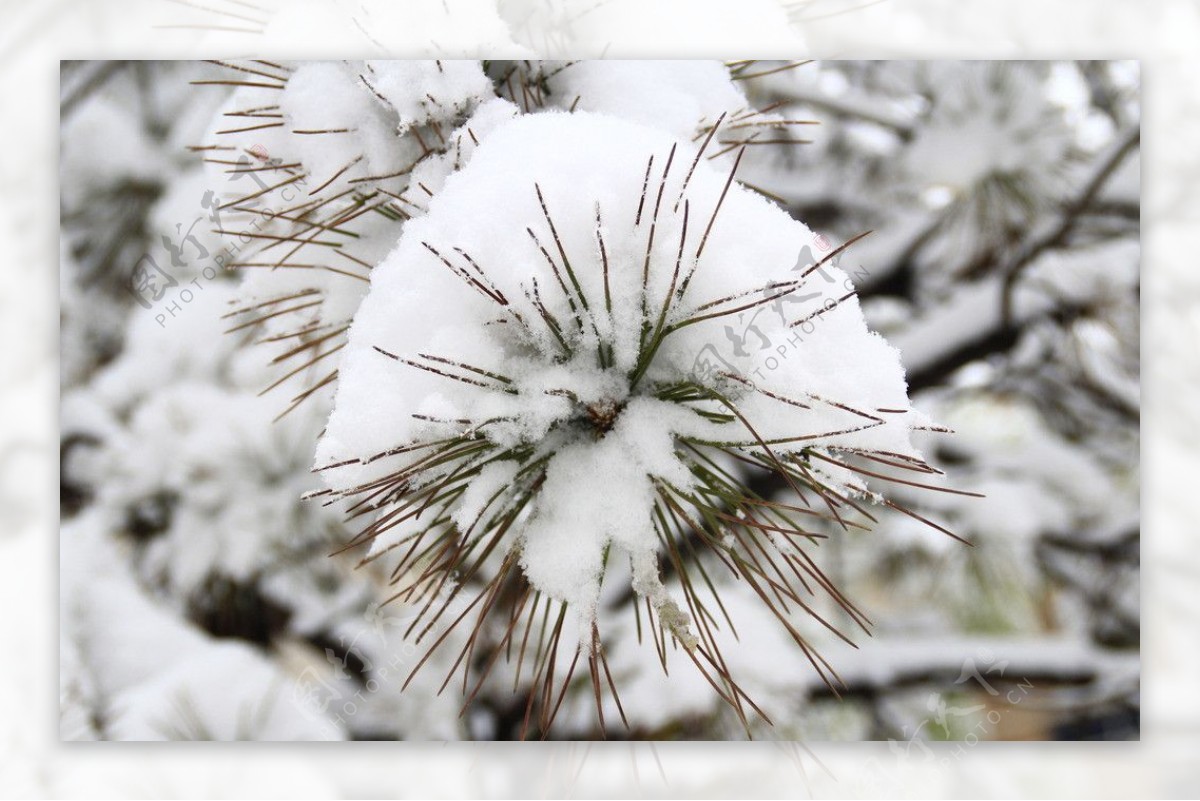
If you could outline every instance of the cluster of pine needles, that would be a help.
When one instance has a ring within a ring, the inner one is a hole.
[[[663,197],[676,155],[673,148],[660,171],[653,156],[647,162],[634,235],[646,238],[640,356],[628,376],[630,392],[677,404],[714,423],[731,425],[737,433],[725,442],[678,436],[675,452],[695,480],[687,489],[656,478],[653,523],[660,547],[662,574],[675,578],[696,631],[691,634],[686,621],[649,598],[626,595],[621,601],[633,606],[639,640],[650,638],[664,672],[672,649],[685,654],[750,733],[752,714],[770,723],[770,716],[736,683],[715,635],[725,625],[736,635],[735,625],[722,602],[719,570],[750,588],[784,628],[834,694],[844,682],[793,621],[798,610],[851,645],[850,638],[818,611],[812,599],[824,593],[865,633],[871,622],[832,582],[806,550],[830,535],[815,527],[865,528],[861,520],[877,520],[860,501],[829,486],[819,473],[823,463],[876,479],[954,492],[895,474],[935,475],[941,472],[919,459],[893,452],[852,450],[836,457],[817,448],[794,448],[886,424],[894,409],[862,409],[814,395],[787,399],[731,372],[655,385],[645,378],[664,341],[681,328],[766,305],[802,287],[806,278],[851,244],[843,245],[794,279],[694,305],[686,312],[688,288],[737,169],[739,155],[710,216],[699,230],[691,226],[686,181],[721,126],[717,121],[690,167],[677,203]],[[383,476],[349,488],[319,492],[331,502],[348,502],[351,517],[371,520],[345,548],[363,547],[400,525],[417,527],[363,561],[396,555],[391,599],[418,609],[404,635],[429,646],[405,686],[464,622],[468,632],[439,690],[459,675],[465,715],[501,657],[513,665],[513,693],[525,690],[525,706],[519,736],[547,735],[584,659],[602,734],[607,734],[602,695],[610,693],[623,723],[629,727],[598,624],[593,624],[590,649],[562,639],[569,608],[531,585],[519,568],[519,529],[544,484],[553,452],[532,442],[506,447],[488,440],[488,428],[503,420],[414,418],[446,426],[447,434],[319,468],[325,470],[388,459],[397,465]],[[547,262],[570,316],[554,315],[535,282],[525,292],[534,313],[523,312],[489,279],[485,268],[463,249],[448,254],[425,242],[426,249],[465,286],[496,305],[497,322],[517,328],[530,351],[554,342],[540,357],[559,363],[591,357],[599,371],[613,366],[612,347],[601,337],[595,315],[613,311],[607,251],[599,217],[594,231],[603,271],[603,298],[586,295],[540,186],[533,185],[544,218],[527,230]],[[734,397],[755,391],[791,408],[836,407],[851,422],[837,431],[806,432],[782,439],[763,439]],[[493,368],[433,353],[404,357],[376,346],[377,354],[403,368],[420,370],[487,392],[518,394],[514,380]],[[517,464],[516,477],[492,495],[469,526],[455,522],[454,506],[484,469],[500,461]],[[656,232],[669,214],[676,215],[680,235],[666,296],[651,298],[652,253]],[[568,390],[549,390],[577,401],[577,413],[560,424],[602,438],[621,411],[609,405],[580,403]],[[781,477],[797,498],[795,505],[763,497],[747,486],[745,471],[768,471]],[[898,503],[883,501],[889,507],[945,530]]]
[[[223,166],[225,174],[249,191],[221,201],[213,213],[222,224],[213,230],[231,241],[251,244],[235,247],[236,258],[223,265],[230,270],[297,270],[332,274],[340,280],[367,283],[374,264],[354,247],[363,238],[362,222],[380,218],[394,224],[397,238],[403,222],[423,212],[432,192],[421,183],[409,184],[407,178],[426,158],[461,149],[463,139],[436,121],[412,127],[406,133],[420,150],[414,160],[384,174],[359,176],[345,182],[345,187],[333,192],[334,183],[366,158],[363,153],[347,152],[346,162],[329,174],[311,175],[303,164],[274,158],[263,147],[246,143],[254,131],[282,129],[295,136],[336,137],[339,147],[352,140],[349,128],[302,129],[291,126],[278,103],[250,105],[225,112],[231,123],[216,132],[216,142],[190,147],[206,162]],[[339,373],[331,358],[345,347],[350,320],[329,318],[324,290],[317,286],[253,300],[229,312],[230,332],[259,331],[272,322],[272,331],[256,340],[256,344],[274,347],[278,353],[270,362],[279,375],[261,394],[298,383],[299,389],[279,416],[284,416],[322,390],[332,391]],[[192,82],[199,85],[283,91],[294,68],[271,61],[234,62],[214,61],[229,76]],[[373,88],[369,65],[359,77],[363,89],[386,103]],[[290,186],[294,198],[278,209],[275,198]],[[249,225],[256,217],[266,225]],[[463,135],[475,138],[469,127]]]
[[[812,121],[775,119],[768,109],[726,114],[698,126],[699,148],[676,198],[663,198],[676,154],[648,158],[632,236],[645,237],[639,358],[627,377],[630,392],[677,404],[739,433],[724,441],[677,437],[675,454],[694,478],[689,488],[654,477],[653,527],[659,543],[659,575],[678,584],[691,623],[675,607],[629,592],[611,604],[633,608],[638,640],[651,639],[662,670],[668,672],[670,651],[680,652],[693,664],[750,736],[753,718],[772,720],[736,681],[718,644],[717,631],[738,631],[721,598],[732,581],[746,586],[772,613],[835,696],[845,683],[795,623],[799,612],[851,645],[850,636],[818,611],[817,596],[830,598],[855,628],[869,634],[870,619],[834,585],[808,552],[835,530],[865,529],[875,518],[860,499],[838,491],[822,478],[822,466],[852,471],[865,477],[943,492],[959,492],[921,481],[941,472],[919,459],[893,452],[820,448],[822,441],[885,424],[896,409],[864,409],[816,396],[785,398],[728,371],[656,385],[646,378],[663,341],[688,325],[736,315],[783,298],[859,238],[854,238],[790,280],[691,305],[688,288],[747,147],[757,144],[797,144],[790,136],[771,138],[769,132]],[[368,521],[342,550],[361,548],[400,525],[412,531],[362,561],[399,556],[391,572],[392,600],[417,610],[403,635],[427,649],[406,678],[405,689],[457,630],[466,632],[438,693],[459,677],[465,715],[502,657],[512,668],[512,693],[524,701],[517,737],[547,737],[568,694],[590,683],[601,735],[608,736],[603,696],[610,695],[629,736],[635,735],[625,714],[598,622],[593,624],[588,648],[568,635],[568,605],[533,587],[520,570],[519,532],[547,478],[552,453],[535,441],[507,447],[488,440],[488,428],[503,420],[447,420],[413,415],[441,427],[445,433],[318,469],[382,463],[386,474],[355,486],[312,494],[345,505],[349,521]],[[598,206],[594,231],[603,271],[603,298],[586,295],[540,187],[533,185],[544,218],[527,229],[556,279],[549,291],[563,294],[567,316],[553,314],[536,281],[524,288],[526,305],[515,304],[488,277],[486,269],[465,251],[424,247],[470,290],[496,305],[497,319],[549,362],[562,363],[591,355],[600,371],[613,367],[613,346],[602,338],[596,315],[612,313],[609,262]],[[333,176],[308,176],[299,164],[262,163],[249,169],[278,174],[270,191],[292,183],[313,183],[302,202],[272,213],[283,233],[233,232],[268,239],[240,268],[334,270],[352,280],[368,280],[371,265],[348,252],[354,219],[377,212],[401,223],[421,207],[418,201],[382,186],[387,179],[405,176],[416,164],[333,195],[322,191],[362,157],[358,154]],[[757,392],[790,409],[832,408],[846,414],[846,427],[774,439],[762,438],[736,399]],[[314,368],[344,346],[348,321],[317,321],[262,341],[291,343],[274,362],[297,364],[268,389]],[[399,355],[375,348],[393,367],[420,370],[490,393],[519,394],[514,379],[492,368],[437,354]],[[720,196],[703,224],[693,224],[687,187],[698,162],[737,152]],[[488,65],[499,92],[527,110],[544,104],[548,77],[528,61],[505,67]],[[485,468],[501,461],[518,465],[514,478],[491,496],[469,526],[455,522],[454,507]],[[318,290],[255,302],[234,312],[235,331],[257,329],[265,322],[321,304]],[[675,217],[680,235],[666,295],[651,298],[652,249],[667,214]],[[583,404],[566,389],[547,391],[576,401],[577,414],[559,424],[577,435],[603,437],[622,410],[610,404]],[[272,61],[245,65],[217,62],[241,76],[215,83],[283,89],[289,69]],[[277,105],[230,112],[246,122],[221,132],[231,134],[285,124]],[[763,471],[777,475],[793,493],[794,504],[764,497],[750,488],[747,475]],[[215,144],[196,148],[208,159],[246,170],[234,146]],[[761,68],[750,61],[727,64],[736,80],[797,66]],[[284,413],[338,377],[334,368],[312,379]],[[444,131],[432,125],[423,158],[453,145]],[[229,200],[220,208],[251,213],[257,192]],[[954,537],[952,533],[892,500],[881,503]],[[790,324],[802,325],[837,308],[835,303]],[[298,135],[339,135],[332,131],[292,131]],[[320,259],[303,256],[323,248]]]

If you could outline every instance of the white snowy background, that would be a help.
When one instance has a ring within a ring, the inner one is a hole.
[[[701,34],[674,54],[724,56],[738,34],[772,54],[857,55],[1005,56],[1078,52],[1109,41],[1125,55],[1133,42],[1147,54],[1147,173],[1160,178],[1148,181],[1143,221],[1147,252],[1147,332],[1148,398],[1146,496],[1152,517],[1145,550],[1149,612],[1144,649],[1149,680],[1144,725],[1154,736],[1154,750],[1108,758],[1091,766],[1085,749],[1055,750],[1055,770],[1033,750],[999,753],[980,746],[927,759],[920,750],[903,759],[885,747],[852,751],[818,745],[810,753],[731,749],[728,764],[707,748],[703,766],[682,751],[556,752],[549,766],[529,767],[541,787],[628,787],[635,775],[654,793],[679,792],[686,785],[714,793],[753,774],[762,787],[801,793],[808,785],[847,796],[917,780],[923,792],[1104,794],[1136,791],[1150,780],[1162,794],[1185,791],[1189,767],[1181,758],[1196,741],[1188,726],[1196,704],[1191,672],[1196,607],[1186,591],[1196,562],[1169,526],[1185,520],[1192,501],[1186,492],[1192,434],[1185,416],[1187,370],[1177,361],[1194,358],[1194,325],[1187,320],[1188,285],[1166,284],[1164,266],[1185,256],[1195,200],[1187,178],[1195,154],[1168,147],[1194,130],[1194,105],[1163,92],[1174,81],[1186,84],[1194,74],[1184,56],[1196,39],[1197,9],[1189,3],[1164,3],[1149,12],[1138,4],[1110,3],[1102,14],[1092,4],[1062,3],[1052,15],[1044,5],[1006,3],[980,14],[932,3],[897,3],[824,18],[817,7],[792,9],[793,26],[780,27],[777,7],[739,7],[734,27],[720,4],[701,4],[682,14],[669,3],[654,4],[665,18],[688,21],[668,30]],[[13,674],[5,689],[6,746],[17,758],[4,760],[5,778],[28,790],[69,794],[109,782],[127,792],[230,792],[251,774],[228,752],[231,770],[197,772],[200,762],[181,754],[162,760],[132,780],[107,756],[56,753],[52,610],[57,599],[24,581],[42,562],[51,577],[54,542],[50,528],[36,529],[39,515],[52,516],[51,436],[24,425],[5,440],[6,588],[9,609],[46,606],[47,615],[6,614]],[[52,291],[42,291],[43,306],[28,301],[39,274],[30,269],[40,244],[50,262],[59,251],[50,226],[34,227],[58,203],[51,186],[35,193],[33,152],[53,159],[52,54],[58,45],[26,35],[32,31],[55,31],[56,38],[142,49],[147,26],[132,22],[124,3],[98,3],[72,18],[54,4],[17,15],[4,37],[5,57],[12,65],[40,64],[41,73],[10,68],[5,79],[27,88],[38,73],[46,92],[6,94],[6,115],[32,115],[46,126],[40,137],[30,127],[26,146],[5,149],[4,183],[16,191],[5,219],[12,230],[13,251],[6,263],[4,325],[11,341],[53,336]],[[479,26],[450,25],[434,8],[395,40],[372,43],[395,55],[430,55],[416,40],[451,31],[468,38],[450,50],[494,49],[516,40],[521,52],[628,55],[662,54],[631,35],[647,12],[614,9],[615,18],[580,31],[561,16],[547,24],[537,3],[527,10],[506,4],[504,17],[472,16]],[[288,785],[263,774],[264,763],[286,770],[289,780],[315,796],[381,787],[402,793],[425,781],[450,780],[464,791],[503,793],[521,785],[515,774],[489,770],[485,750],[476,771],[447,776],[445,759],[432,757],[400,779],[372,775],[369,757],[344,756],[329,774],[276,750],[254,765],[254,780],[283,793]],[[7,350],[5,354],[5,406],[50,421],[56,370],[33,352]],[[247,49],[221,34],[194,30],[158,35],[161,47],[201,47],[206,55]],[[297,19],[281,15],[267,36],[266,52],[296,49],[285,38],[305,34]],[[343,41],[327,35],[330,25],[316,25],[329,52],[365,46],[348,27]],[[197,24],[154,3],[138,4],[162,24]],[[163,652],[187,653],[187,636],[174,642],[165,628],[159,636]],[[104,583],[105,555],[80,567],[99,585]],[[1088,771],[1068,785],[1052,782],[1085,765]],[[85,610],[115,627],[116,622],[99,606]],[[626,779],[613,778],[614,765]]]

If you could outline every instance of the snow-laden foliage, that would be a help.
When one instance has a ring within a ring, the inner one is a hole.
[[[63,735],[71,738],[284,738],[741,737],[961,737],[970,721],[946,718],[944,705],[992,698],[960,684],[969,663],[1031,678],[1048,693],[1065,681],[1092,711],[1056,714],[1054,721],[1119,720],[1136,700],[1138,312],[1136,69],[1117,63],[868,63],[447,61],[238,62],[69,68],[63,86],[100,86],[63,107]],[[105,649],[149,651],[158,637],[171,658],[113,660]],[[168,290],[161,299],[136,279],[145,254]],[[515,2],[501,11],[517,39],[536,38]],[[359,24],[401,13],[363,2]],[[245,685],[214,703],[235,674]]]
[[[230,191],[204,195],[210,221],[233,245],[223,267],[245,271],[243,303],[234,318],[238,324],[256,328],[278,345],[276,384],[292,391],[296,404],[333,382],[346,327],[365,290],[370,270],[395,242],[401,221],[419,212],[429,190],[419,169],[426,160],[465,159],[474,141],[467,125],[477,107],[494,96],[478,61],[374,62],[308,62],[293,66],[265,63],[228,66],[227,76],[202,83],[235,86],[207,136],[210,143],[196,148],[205,155],[210,183],[227,183]],[[493,105],[472,124],[484,131],[498,111]]]
[[[239,325],[256,328],[278,349],[276,386],[290,392],[293,405],[335,386],[347,326],[366,289],[371,270],[395,244],[405,221],[421,215],[448,175],[466,165],[478,144],[497,126],[519,114],[557,108],[601,111],[656,126],[684,139],[707,135],[716,121],[729,116],[729,141],[718,142],[713,154],[732,158],[732,150],[783,125],[779,116],[761,113],[750,105],[728,70],[718,62],[583,62],[369,61],[289,64],[221,62],[222,76],[197,82],[205,86],[235,86],[207,133],[206,144],[192,148],[204,155],[209,183],[227,183],[227,191],[203,195],[210,223],[229,241],[221,265],[244,272],[243,303],[233,317]]]
[[[355,542],[371,542],[374,553],[401,552],[399,599],[411,601],[442,590],[458,594],[455,575],[479,572],[478,552],[503,556],[486,588],[496,590],[518,567],[531,592],[570,610],[579,642],[594,663],[603,647],[596,610],[607,565],[627,562],[631,585],[669,635],[717,666],[706,623],[692,624],[707,608],[692,588],[676,599],[662,585],[660,558],[685,576],[695,568],[677,553],[693,535],[751,585],[777,581],[753,560],[799,562],[819,581],[800,553],[816,538],[782,509],[757,505],[717,462],[727,456],[786,475],[808,507],[823,498],[834,518],[869,492],[846,454],[929,472],[909,442],[909,430],[925,421],[909,407],[898,353],[866,328],[845,273],[821,261],[811,264],[798,255],[820,247],[809,229],[704,161],[711,138],[696,146],[642,125],[586,112],[526,115],[494,132],[431,202],[427,214],[407,224],[398,246],[372,274],[372,288],[352,327],[333,414],[318,450],[317,465],[334,495],[379,512]],[[778,318],[763,325],[781,345],[769,366],[744,353],[718,363],[711,355],[737,315],[769,306]],[[782,578],[782,594],[798,600],[805,578]],[[490,602],[475,617],[482,627]]]
[[[345,734],[327,725],[310,701],[287,691],[287,673],[247,643],[216,639],[194,629],[132,585],[115,544],[99,535],[105,528],[89,518],[90,512],[66,525],[64,535],[81,558],[69,562],[63,576],[61,641],[65,681],[61,687],[63,736],[72,739],[170,740],[230,740],[263,739],[314,740],[341,739]]]

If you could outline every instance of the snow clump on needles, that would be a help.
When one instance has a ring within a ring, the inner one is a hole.
[[[470,618],[475,624],[460,656],[465,681],[474,648],[485,640],[496,650],[483,675],[503,651],[532,673],[543,718],[554,715],[554,670],[587,659],[598,701],[602,682],[617,694],[602,651],[604,600],[623,591],[637,593],[664,668],[669,635],[739,713],[750,702],[725,669],[712,637],[719,597],[709,576],[715,567],[750,586],[772,610],[823,676],[835,675],[794,626],[789,605],[817,591],[831,594],[865,625],[805,552],[824,537],[816,523],[841,523],[870,502],[887,503],[865,481],[900,470],[933,473],[910,443],[910,432],[929,423],[910,406],[898,352],[866,327],[848,277],[834,265],[840,247],[815,264],[803,257],[824,245],[806,226],[735,180],[736,165],[718,170],[708,158],[714,126],[703,141],[678,140],[661,130],[603,114],[548,112],[518,117],[493,131],[429,202],[426,214],[408,221],[395,249],[372,271],[368,295],[353,318],[333,409],[315,460],[330,499],[347,501],[354,514],[371,516],[353,545],[370,545],[371,558],[396,557],[396,598],[422,607],[423,636],[441,645],[438,629]],[[792,506],[760,497],[745,484],[747,469],[781,474],[800,500]],[[542,620],[536,653],[527,638],[536,620]],[[576,653],[555,656],[563,642]]]

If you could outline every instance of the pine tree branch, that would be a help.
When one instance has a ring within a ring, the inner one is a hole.
[[[869,122],[891,130],[906,141],[910,140],[916,131],[912,121],[900,113],[883,107],[880,101],[864,97],[844,96],[834,97],[793,85],[795,81],[785,80],[766,81],[766,92],[770,100],[801,104],[824,110],[838,116]]]
[[[1024,270],[1040,255],[1046,251],[1064,245],[1075,228],[1080,216],[1093,204],[1106,183],[1128,155],[1140,143],[1140,127],[1134,125],[1117,137],[1106,152],[1098,159],[1088,180],[1084,183],[1081,191],[1063,210],[1059,217],[1027,238],[1000,270],[1004,278],[1001,312],[1001,317],[1005,324],[1011,323],[1013,314],[1012,301],[1015,288]]]

